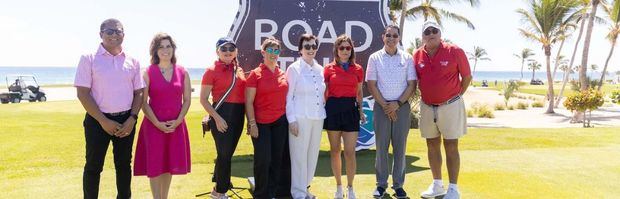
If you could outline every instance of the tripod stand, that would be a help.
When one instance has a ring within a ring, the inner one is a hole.
[[[251,193],[249,188],[239,187],[234,187],[231,182],[231,185],[229,191],[233,194],[227,195],[231,198],[233,198],[233,196],[236,198],[241,199],[245,199],[245,198],[239,195],[241,192],[248,190],[247,191]],[[211,191],[203,193],[200,194],[198,194],[194,197],[200,197],[211,194],[213,192]]]

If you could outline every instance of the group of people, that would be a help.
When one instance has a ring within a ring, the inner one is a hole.
[[[446,194],[444,198],[460,198],[457,183],[459,167],[458,139],[466,133],[466,116],[462,97],[471,79],[468,62],[463,50],[454,45],[442,42],[440,25],[428,21],[421,30],[425,45],[411,55],[398,48],[401,36],[399,27],[391,25],[386,27],[382,35],[384,47],[370,56],[366,71],[356,61],[353,39],[346,35],[340,35],[334,42],[333,61],[322,67],[315,59],[319,44],[318,38],[310,34],[300,35],[297,45],[300,58],[283,71],[277,62],[282,49],[280,40],[272,37],[265,39],[261,46],[262,63],[247,74],[237,62],[237,44],[230,38],[221,38],[216,43],[217,60],[206,69],[201,82],[200,103],[209,116],[208,122],[215,145],[217,155],[212,180],[215,184],[210,196],[214,198],[228,198],[226,194],[231,187],[231,161],[245,125],[254,147],[254,198],[316,198],[309,190],[316,169],[322,133],[326,129],[330,144],[331,166],[336,182],[334,198],[356,198],[353,183],[356,171],[355,147],[360,126],[366,119],[362,107],[363,83],[374,98],[373,113],[376,141],[376,188],[372,195],[378,198],[385,196],[391,169],[393,191],[396,198],[408,198],[404,188],[406,169],[406,147],[410,121],[410,100],[419,85],[422,99],[421,106],[420,131],[427,142],[429,162],[434,180],[422,196],[433,197]],[[83,122],[86,142],[86,161],[83,177],[84,198],[97,198],[100,178],[108,145],[112,140],[118,198],[130,198],[132,148],[139,111],[144,113],[135,152],[133,175],[149,177],[153,198],[167,198],[172,176],[191,172],[190,147],[185,118],[191,103],[191,87],[189,73],[177,63],[175,42],[169,34],[157,33],[150,44],[151,65],[142,72],[138,61],[125,53],[121,46],[125,34],[121,22],[115,19],[108,19],[101,24],[99,34],[102,40],[96,53],[82,56],[77,70],[75,82],[79,99],[87,113]],[[445,147],[450,184],[446,192],[441,179],[441,142]],[[347,180],[346,193],[342,185],[342,148],[343,144]],[[388,158],[390,143],[393,150],[393,163]]]

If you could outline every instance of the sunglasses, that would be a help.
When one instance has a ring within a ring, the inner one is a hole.
[[[397,34],[385,34],[385,37],[390,38],[397,38],[400,36]]]
[[[115,29],[106,29],[102,31],[100,31],[106,34],[107,35],[111,35],[115,34],[120,35],[124,34],[123,30]]]
[[[344,50],[349,51],[352,49],[351,46],[345,46],[347,47],[342,46],[338,48],[340,51],[346,51]]]
[[[422,33],[426,36],[430,35],[431,33],[433,34],[437,34],[439,33],[439,29],[435,28],[428,28]]]
[[[309,50],[313,49],[314,50],[318,49],[318,46],[315,44],[309,45],[311,44],[307,44],[303,46],[305,48],[303,49]]]
[[[281,52],[279,49],[267,48],[264,50],[269,54],[279,55]]]
[[[234,52],[236,49],[236,47],[234,46],[225,47],[227,46],[221,46],[219,49],[219,51],[224,52]]]

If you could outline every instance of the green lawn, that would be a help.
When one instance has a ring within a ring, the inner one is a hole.
[[[546,95],[548,87],[547,85],[529,85],[529,84],[520,87],[518,92],[523,93],[539,95]],[[620,90],[620,85],[604,84],[601,90],[605,95],[611,94],[612,91],[616,90]],[[499,81],[496,87],[493,81],[487,83],[489,85],[488,89],[498,90],[499,91],[504,88],[504,83]],[[563,94],[564,98],[565,97],[569,96],[576,91],[571,90],[571,85],[567,84]],[[554,95],[558,95],[562,86],[561,82],[555,82],[553,86],[554,86]],[[479,80],[473,83],[476,87],[480,87],[481,83]],[[546,80],[545,83],[546,84]]]
[[[470,129],[468,134],[460,142],[462,164],[460,183],[463,198],[587,198],[608,197],[620,194],[620,148],[620,128],[570,128],[566,129]],[[82,198],[82,170],[84,162],[84,137],[82,128],[83,110],[77,101],[12,104],[0,104],[0,192],[3,198]],[[195,98],[187,118],[191,135],[192,161],[192,173],[184,176],[174,176],[170,194],[174,198],[192,198],[196,194],[210,190],[213,185],[210,181],[216,149],[210,135],[202,138],[199,121],[203,114],[198,102]],[[408,139],[406,191],[414,198],[430,184],[431,176],[428,166],[425,145],[417,130],[412,130]],[[323,136],[318,170],[310,189],[321,198],[332,198],[335,185],[330,169],[327,138]],[[374,188],[374,151],[358,152],[358,169],[355,184],[358,198],[368,198]],[[252,176],[252,146],[249,138],[243,135],[233,161],[233,183],[237,186],[247,187],[244,177]],[[101,181],[100,198],[114,198],[115,192],[113,162],[110,148]],[[150,190],[147,177],[134,177],[132,183],[134,198],[150,198]],[[447,174],[444,169],[444,178],[447,182]]]

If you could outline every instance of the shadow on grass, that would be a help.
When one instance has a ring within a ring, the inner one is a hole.
[[[245,178],[253,176],[253,154],[247,154],[245,155],[237,155],[232,158],[232,170],[231,175],[235,177]],[[357,164],[357,169],[356,174],[375,174],[375,168],[374,166],[376,150],[364,150],[356,152]],[[328,177],[333,176],[331,168],[330,154],[329,151],[320,151],[315,176],[320,177]],[[416,156],[406,155],[406,173],[412,173],[430,169],[427,167],[423,167],[415,166],[414,163],[421,159]],[[345,167],[344,158],[341,158],[343,162],[343,176],[345,173],[344,171]],[[390,154],[390,162],[394,156]]]

